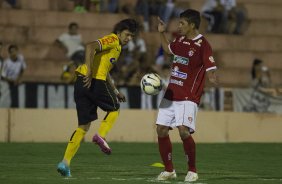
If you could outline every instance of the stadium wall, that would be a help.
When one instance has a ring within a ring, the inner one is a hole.
[[[282,115],[270,114],[248,113],[220,112],[199,112],[197,118],[197,131],[194,135],[197,142],[212,143],[241,142],[282,142],[282,136],[281,132],[282,126]],[[0,142],[66,142],[76,127],[77,126],[76,111],[63,109],[0,109]],[[154,122],[158,111],[150,110],[121,110],[120,116],[115,126],[106,139],[110,141],[127,142],[156,142],[157,138]],[[99,119],[92,126],[85,138],[87,142],[91,141],[92,135],[97,131],[100,119],[101,121],[106,113],[99,111]],[[170,135],[173,142],[180,142],[177,130],[173,130]]]

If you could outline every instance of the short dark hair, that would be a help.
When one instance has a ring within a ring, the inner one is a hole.
[[[184,18],[187,19],[188,24],[189,23],[193,23],[195,24],[195,28],[198,29],[199,29],[201,20],[200,13],[199,11],[192,9],[188,9],[186,10],[180,14],[180,18]]]
[[[75,26],[78,28],[79,27],[77,23],[75,22],[71,22],[68,27],[68,29],[70,29]]]
[[[130,32],[135,33],[138,31],[138,26],[139,28],[137,21],[133,19],[125,19],[121,21],[115,25],[113,32],[114,33],[116,34],[121,32],[125,30],[129,30]]]
[[[11,53],[11,50],[14,49],[18,50],[18,46],[13,44],[8,47],[8,52]]]

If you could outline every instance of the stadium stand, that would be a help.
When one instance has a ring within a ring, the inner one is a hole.
[[[84,42],[90,41],[111,31],[113,25],[121,19],[128,16],[124,14],[93,13],[79,14],[72,12],[73,5],[71,1],[67,0],[63,0],[59,2],[55,0],[41,0],[40,2],[35,0],[19,0],[22,9],[15,9],[3,8],[0,12],[0,40],[6,43],[14,43],[19,45],[23,54],[25,55],[28,67],[24,77],[24,81],[38,81],[59,82],[62,68],[67,61],[63,53],[53,50],[49,50],[52,44],[59,34],[65,31],[68,24],[73,21],[79,22],[81,32]],[[261,0],[238,0],[238,4],[242,2],[248,13],[249,24],[244,35],[223,35],[207,34],[207,37],[215,52],[215,57],[220,68],[219,73],[222,86],[227,87],[246,87],[250,85],[250,69],[252,64],[253,58],[258,57],[262,59],[271,70],[273,83],[277,86],[282,86],[282,68],[281,60],[282,56],[282,39],[281,26],[279,23],[282,19],[282,1],[278,0],[271,0],[267,1]],[[152,64],[154,61],[154,56],[159,45],[158,33],[154,32],[149,32],[144,34],[144,38],[147,44]],[[205,0],[179,0],[179,4],[196,9],[200,9]],[[120,8],[123,4],[132,3],[136,1],[124,0],[120,0]]]

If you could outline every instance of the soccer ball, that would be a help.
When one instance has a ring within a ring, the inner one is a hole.
[[[141,88],[143,92],[144,92],[148,95],[156,95],[162,90],[163,84],[161,79],[160,76],[155,73],[151,73],[144,75],[141,80],[140,85]]]

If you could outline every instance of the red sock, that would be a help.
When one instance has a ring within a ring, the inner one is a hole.
[[[165,137],[158,137],[159,151],[163,162],[165,166],[165,171],[171,172],[173,171],[172,156],[172,146],[169,136]]]
[[[187,158],[189,171],[196,172],[196,146],[192,136],[190,136],[185,139],[181,141],[183,141],[183,145],[185,153]]]

